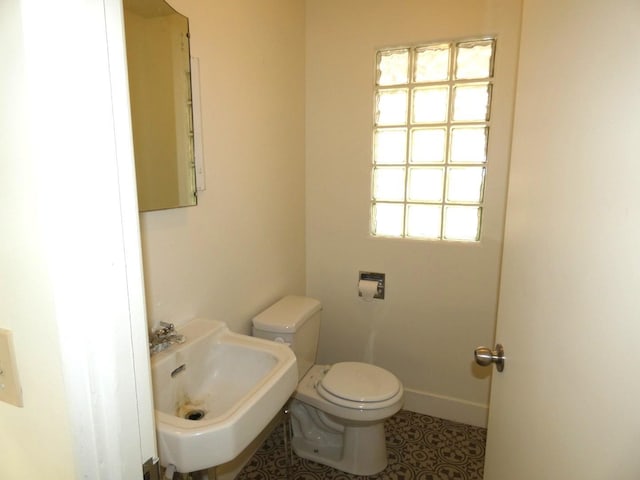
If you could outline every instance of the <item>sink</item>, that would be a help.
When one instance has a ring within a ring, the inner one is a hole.
[[[162,466],[175,465],[177,471],[183,473],[206,469],[232,460],[261,432],[282,408],[297,386],[298,376],[295,355],[286,345],[232,332],[224,322],[205,319],[194,319],[178,330],[185,338],[185,343],[174,345],[151,357],[156,426],[160,462]]]

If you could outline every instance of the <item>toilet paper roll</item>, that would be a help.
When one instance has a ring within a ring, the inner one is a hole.
[[[378,282],[374,280],[368,280],[360,279],[358,287],[359,289],[359,293],[363,300],[368,301],[372,301],[377,293],[378,289]]]

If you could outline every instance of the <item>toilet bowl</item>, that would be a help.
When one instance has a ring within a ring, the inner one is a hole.
[[[342,419],[355,422],[371,422],[383,420],[396,413],[402,404],[403,394],[403,389],[398,379],[391,373],[377,366],[359,362],[343,362],[332,365],[314,365],[299,384],[293,397]]]
[[[363,362],[342,362],[331,365],[315,365],[321,306],[317,300],[308,297],[287,296],[253,318],[253,333],[257,336],[289,344],[296,355],[299,373],[299,383],[290,405],[293,435],[292,446],[297,455],[346,472],[358,475],[372,475],[383,470],[387,464],[387,454],[385,440],[384,421],[400,410],[403,402],[403,387],[397,377],[385,369]]]
[[[403,402],[403,389],[396,377],[382,368],[360,362],[344,362],[331,365],[314,365],[300,382],[290,405],[293,431],[292,447],[297,455],[355,475],[371,475],[382,471],[387,465],[384,425],[384,421],[400,410]]]

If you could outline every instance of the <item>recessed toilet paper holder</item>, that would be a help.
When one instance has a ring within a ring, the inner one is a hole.
[[[385,299],[385,274],[383,273],[360,271],[359,274],[359,282],[363,280],[370,281],[375,281],[378,283],[377,288],[377,293],[374,294],[373,299]],[[362,297],[362,292],[359,291],[359,296]]]

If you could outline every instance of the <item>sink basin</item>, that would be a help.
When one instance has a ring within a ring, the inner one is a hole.
[[[151,360],[157,436],[160,462],[163,466],[175,465],[177,471],[183,473],[206,469],[232,460],[260,433],[280,410],[297,387],[298,376],[295,356],[289,347],[283,344],[231,332],[224,322],[203,319],[194,319],[178,330],[186,340],[152,356]]]

